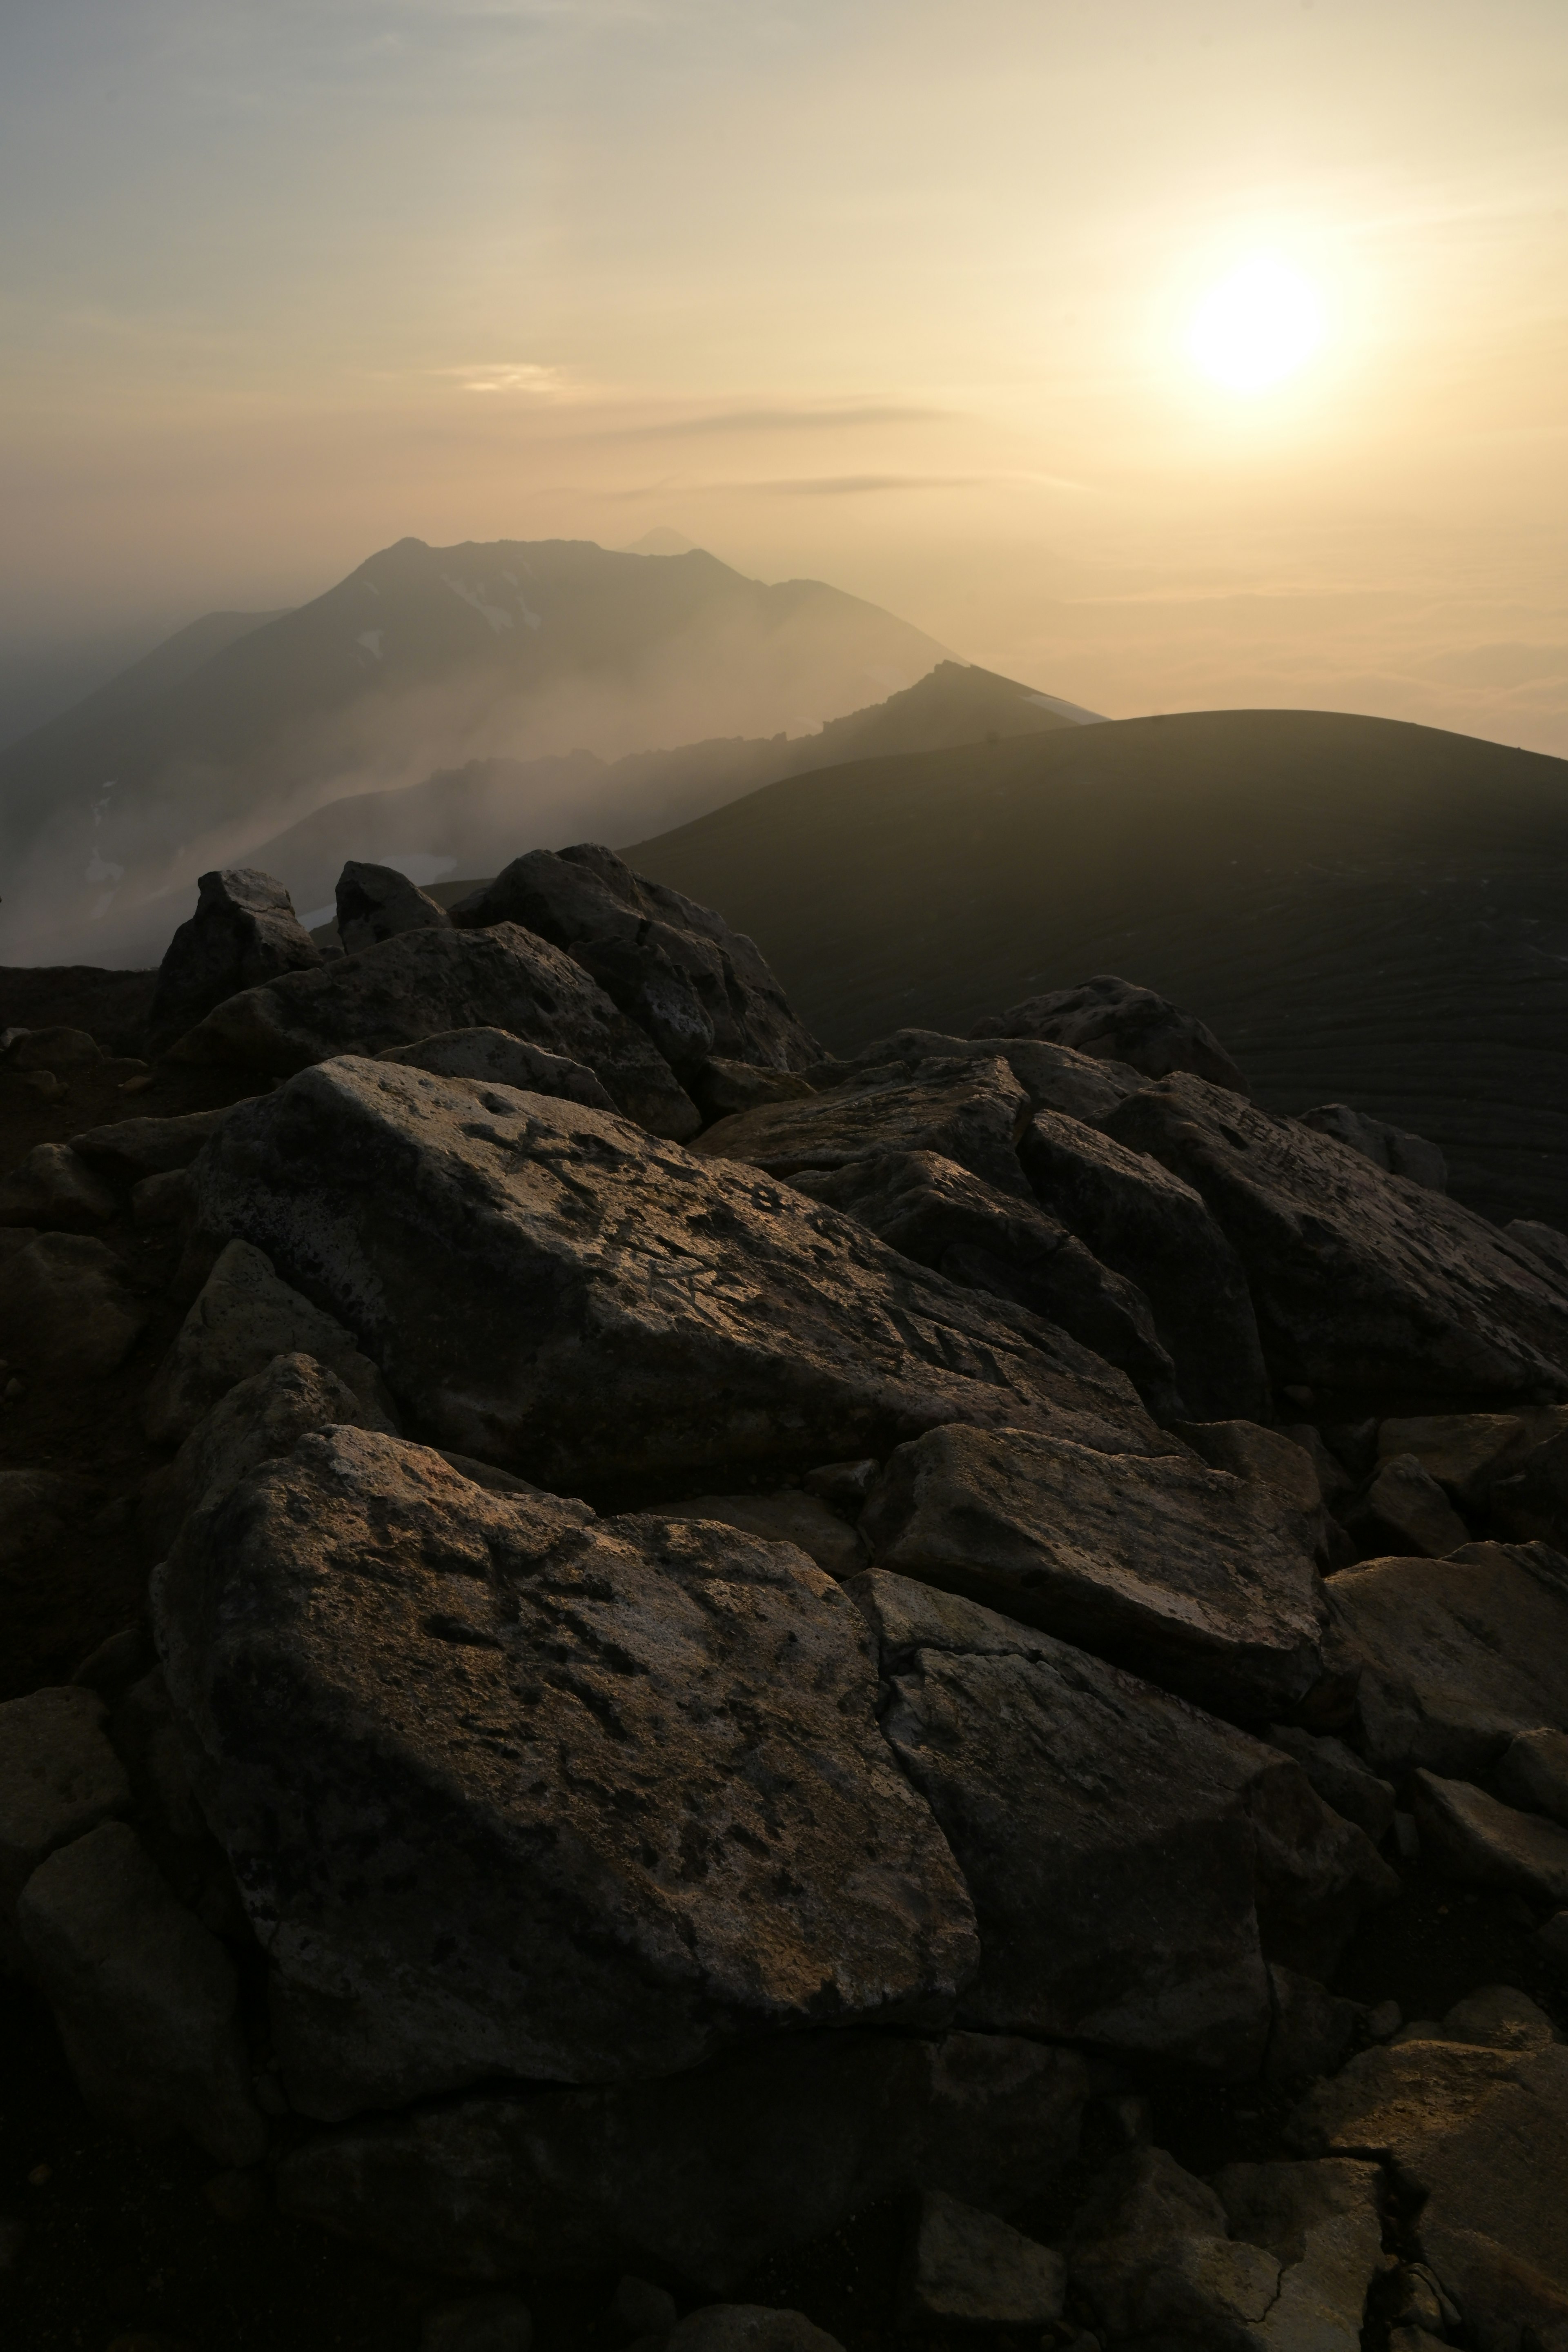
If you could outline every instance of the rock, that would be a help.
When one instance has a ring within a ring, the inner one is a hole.
[[[715,2305],[689,2314],[667,2338],[669,2352],[845,2352],[838,2340],[818,2328],[798,2311],[753,2305]]]
[[[138,1227],[158,1228],[183,1223],[193,1215],[195,1199],[195,1187],[187,1170],[175,1170],[141,1179],[132,1189],[131,1202],[132,1221]]]
[[[1172,1424],[1173,1433],[1210,1466],[1271,1490],[1289,1514],[1302,1547],[1322,1566],[1345,1564],[1332,1556],[1334,1544],[1345,1540],[1323,1507],[1321,1483],[1313,1454],[1288,1433],[1243,1420],[1203,1423],[1176,1421]]]
[[[1390,1419],[1379,1426],[1377,1441],[1379,1465],[1399,1457],[1410,1457],[1455,1500],[1469,1508],[1480,1508],[1492,1482],[1514,1464],[1529,1444],[1525,1421],[1517,1415],[1475,1414]]]
[[[1331,2158],[1315,2162],[1237,2163],[1224,2167],[1212,2180],[1235,2239],[1262,2246],[1281,2262],[1279,2297],[1247,2339],[1258,2352],[1359,2352],[1369,2289],[1383,2272],[1381,2198],[1384,2180],[1379,2166]]]
[[[302,1352],[332,1370],[371,1411],[377,1428],[395,1426],[394,1413],[374,1366],[359,1351],[350,1332],[279,1279],[263,1252],[237,1239],[226,1244],[148,1390],[143,1413],[147,1433],[154,1443],[182,1442],[217,1402],[239,1382],[266,1369],[277,1356]]]
[[[974,1026],[972,1037],[1036,1037],[1071,1046],[1089,1055],[1118,1061],[1149,1078],[1161,1079],[1175,1072],[1192,1072],[1215,1085],[1246,1095],[1247,1083],[1236,1064],[1204,1022],[1152,991],[1111,975],[1099,975],[1078,986],[1033,997]]]
[[[1542,1541],[1561,1549],[1568,1543],[1568,1430],[1530,1454],[1516,1475],[1502,1476],[1491,1487],[1489,1499],[1493,1520],[1505,1533],[1527,1542]]]
[[[1514,1987],[1490,1986],[1479,1989],[1449,2010],[1442,2022],[1441,2038],[1501,2049],[1529,2051],[1545,2047],[1561,2040],[1549,2018],[1529,1997]]]
[[[1335,2071],[1346,2057],[1363,2015],[1355,2003],[1334,1995],[1316,1979],[1276,1964],[1269,1970],[1273,2019],[1264,2066],[1264,2080],[1273,2089],[1294,2087]]]
[[[874,1067],[900,1062],[911,1070],[924,1061],[1004,1059],[1029,1097],[1032,1110],[1053,1108],[1093,1125],[1142,1084],[1139,1074],[1121,1064],[1095,1057],[1064,1045],[1027,1037],[964,1039],[926,1030],[904,1028],[866,1045],[848,1062],[814,1067],[807,1075],[818,1088],[842,1084]]]
[[[395,867],[352,860],[345,863],[335,889],[337,931],[343,949],[351,953],[413,929],[451,928],[448,912]]]
[[[1267,1377],[1247,1280],[1239,1261],[1195,1192],[1140,1150],[1125,1149],[1097,1129],[1053,1111],[1037,1115],[1022,1137],[1018,1157],[1042,1208],[1079,1237],[1099,1262],[1133,1283],[1150,1305],[1159,1339],[1170,1354],[1186,1415],[1199,1421],[1268,1417],[1270,1408]]]
[[[679,2314],[674,2297],[665,2289],[629,2273],[621,2278],[609,2308],[609,2317],[629,2336],[664,2337],[675,2326]]]
[[[68,1069],[81,1069],[96,1066],[105,1058],[99,1045],[89,1033],[71,1026],[58,1025],[22,1032],[5,1056],[7,1066],[23,1073],[54,1073]]]
[[[34,1147],[6,1176],[0,1180],[0,1224],[51,1231],[89,1232],[115,1215],[116,1204],[112,1192],[68,1146],[46,1142]]]
[[[706,1520],[734,1528],[765,1540],[794,1544],[829,1575],[839,1580],[864,1570],[868,1563],[867,1551],[856,1534],[827,1504],[798,1489],[782,1489],[769,1495],[701,1496],[668,1510],[668,1517]]]
[[[236,1383],[193,1428],[174,1461],[151,1482],[142,1500],[142,1523],[153,1550],[162,1558],[187,1516],[205,1500],[216,1501],[267,1461],[287,1457],[300,1436],[337,1423],[396,1434],[390,1419],[355,1394],[342,1379],[307,1352],[295,1351],[278,1354],[263,1370]]]
[[[1568,1905],[1568,1830],[1537,1814],[1516,1811],[1469,1784],[1418,1770],[1413,1779],[1413,1809],[1426,1853],[1440,1872],[1467,1883],[1503,1887],[1556,1906]]]
[[[872,1456],[821,1465],[807,1473],[802,1483],[805,1493],[816,1496],[853,1519],[858,1517],[880,1473],[882,1465]]]
[[[578,1102],[611,1112],[616,1108],[605,1087],[591,1068],[491,1027],[450,1031],[413,1045],[384,1048],[376,1058],[451,1077],[468,1078]]]
[[[1560,1976],[1568,1973],[1568,1908],[1557,1912],[1542,1926],[1534,1939],[1535,1948],[1548,1967]]]
[[[710,1055],[688,1081],[688,1088],[707,1123],[768,1104],[807,1099],[816,1089],[799,1072],[766,1068]]]
[[[1547,1264],[1561,1279],[1568,1280],[1568,1236],[1548,1224],[1534,1221],[1515,1219],[1502,1228],[1507,1236]]]
[[[649,1035],[675,1069],[694,1074],[713,1056],[782,1070],[799,1070],[819,1058],[821,1047],[794,1015],[773,974],[752,940],[679,892],[637,876],[609,850],[598,845],[580,845],[559,853],[531,851],[451,910],[458,925],[521,925],[571,954]]]
[[[155,1582],[155,1612],[171,1696],[202,1759],[197,1788],[273,1965],[274,2041],[293,2105],[327,2120],[506,2073],[532,2080],[614,2081],[699,2064],[741,2036],[815,2023],[942,2019],[977,1961],[970,1899],[929,1812],[899,1777],[877,1731],[877,1663],[857,1609],[803,1554],[713,1526],[647,1515],[599,1521],[582,1504],[490,1495],[459,1478],[431,1451],[341,1427],[312,1436],[191,1521]]]
[[[855,1080],[800,1102],[773,1103],[720,1121],[699,1137],[693,1148],[701,1157],[740,1160],[792,1181],[799,1173],[839,1170],[878,1152],[933,1154],[967,1170],[1003,1194],[1028,1198],[1015,1145],[1029,1117],[1029,1099],[1003,1060],[922,1063],[910,1071],[900,1064],[864,1072]]]
[[[37,1980],[54,2011],[68,2063],[84,2098],[101,2119],[151,2140],[184,2126],[216,2160],[237,2167],[257,2162],[266,2151],[266,2126],[250,2100],[248,2063],[235,2016],[237,1990],[233,1966],[223,1948],[174,1898],[128,1824],[108,1821],[44,1861],[28,1880],[16,1906],[17,1926]]]
[[[1402,1551],[1436,1559],[1468,1543],[1469,1531],[1450,1505],[1443,1490],[1413,1454],[1385,1459],[1360,1505],[1347,1516],[1346,1526],[1369,1551],[1383,1555]]]
[[[1331,1451],[1316,1427],[1309,1423],[1288,1423],[1279,1433],[1290,1439],[1309,1453],[1316,1468],[1321,1499],[1326,1507],[1332,1511],[1356,1484],[1336,1454]]]
[[[472,2298],[437,2309],[426,2315],[421,2337],[421,2352],[528,2352],[532,2341],[532,2319],[526,2304],[508,2294]]]
[[[1523,2053],[1445,2042],[1411,2042],[1360,2053],[1334,2079],[1311,2090],[1290,2121],[1290,2140],[1304,2149],[1368,2156],[1390,2165],[1402,2195],[1415,2210],[1409,2243],[1460,2312],[1478,2352],[1525,2352],[1531,2328],[1541,2337],[1568,2323],[1568,2050],[1556,2044]]]
[[[1540,1729],[1518,1734],[1505,1751],[1493,1776],[1496,1790],[1510,1803],[1528,1812],[1542,1814],[1568,1831],[1568,1732]]]
[[[1385,1171],[1438,1193],[1447,1192],[1448,1170],[1441,1149],[1425,1139],[1337,1103],[1312,1108],[1300,1115],[1301,1123],[1346,1145]]]
[[[1299,1520],[1272,1487],[1244,1481],[1179,1456],[1110,1455],[1043,1433],[948,1426],[933,1430],[894,1451],[858,1524],[877,1566],[967,1597],[1116,1662],[1199,1703],[1253,1718],[1288,1712],[1304,1698],[1321,1675],[1322,1604]]]
[[[24,1565],[32,1554],[48,1549],[101,1502],[101,1491],[83,1481],[44,1469],[0,1469],[0,1568],[8,1570]]]
[[[1477,1543],[1447,1560],[1386,1559],[1334,1576],[1327,1587],[1330,1613],[1348,1652],[1362,1664],[1356,1700],[1356,1743],[1373,1771],[1397,1783],[1417,1765],[1452,1778],[1483,1778],[1518,1732],[1542,1727],[1568,1730],[1568,1599],[1531,1566],[1529,1548]]]
[[[1318,1795],[1335,1811],[1360,1827],[1374,1844],[1381,1844],[1393,1824],[1395,1809],[1395,1790],[1390,1782],[1375,1775],[1340,1740],[1331,1735],[1315,1735],[1298,1727],[1271,1724],[1265,1734],[1269,1743],[1296,1760]]]
[[[280,1274],[355,1332],[407,1412],[435,1442],[568,1492],[591,1485],[775,1461],[794,1467],[834,1453],[878,1453],[934,1422],[967,1419],[1057,1426],[1095,1444],[1155,1449],[1162,1441],[1124,1377],[1020,1309],[977,1296],[911,1265],[846,1220],[751,1170],[698,1160],[602,1112],[526,1096],[480,1116],[464,1084],[382,1064],[343,1059],[310,1071],[239,1116],[201,1166],[201,1217],[209,1229],[238,1233],[271,1255]]]
[[[939,2041],[850,2031],[786,2037],[700,2072],[618,2086],[475,2096],[319,2136],[283,2158],[277,2179],[281,2210],[405,2263],[475,2280],[576,2273],[653,2262],[721,2294],[773,2257],[824,2237],[866,2205],[935,2187],[1004,2214],[1042,2193],[1075,2157],[1089,2069],[1078,2053],[1017,2038],[956,2032]]]
[[[1449,1201],[1386,1176],[1363,1157],[1295,1120],[1273,1117],[1188,1075],[1146,1087],[1110,1114],[1105,1132],[1126,1147],[1151,1155],[1199,1192],[1243,1264],[1273,1381],[1377,1402],[1403,1391],[1432,1398],[1552,1401],[1568,1391],[1568,1292],[1482,1218]]]
[[[72,1685],[95,1693],[110,1705],[148,1672],[152,1664],[150,1638],[141,1623],[124,1628],[106,1637],[79,1663],[71,1678]]]
[[[386,1046],[412,1045],[461,1027],[495,1027],[595,1071],[622,1113],[654,1132],[682,1139],[697,1132],[700,1117],[649,1042],[571,958],[512,923],[482,932],[423,929],[408,932],[315,971],[296,973],[232,998],[183,1039],[175,1059],[235,1062],[283,1076],[342,1054],[374,1055]]]
[[[931,1806],[973,1896],[982,1945],[981,1970],[962,1996],[964,2021],[981,2028],[1086,2042],[1130,2056],[1158,2056],[1245,2079],[1258,2071],[1271,2019],[1263,1944],[1290,1965],[1328,1972],[1364,1899],[1381,1899],[1397,1885],[1360,1832],[1321,1806],[1297,1768],[1276,1751],[1111,1666],[960,1599],[874,1570],[846,1587],[877,1631],[885,1681],[883,1731],[912,1782]]]
[[[71,1149],[81,1158],[124,1182],[189,1168],[209,1139],[222,1129],[237,1105],[169,1118],[132,1118],[89,1129],[72,1139]]]
[[[1279,2295],[1282,2266],[1279,2258],[1257,2244],[1232,2242],[1226,2210],[1216,2191],[1184,2171],[1165,2150],[1138,2148],[1110,2163],[1075,2217],[1068,2257],[1072,2285],[1088,2302],[1100,2327],[1117,2343],[1128,2338],[1200,2343],[1205,2352],[1246,2352],[1261,2340],[1257,2331]]]
[[[0,1322],[9,1360],[35,1377],[90,1381],[116,1370],[136,1343],[148,1318],[148,1305],[132,1290],[120,1260],[106,1244],[89,1235],[41,1232],[0,1263]]]
[[[919,2206],[901,2298],[901,2316],[904,2326],[1047,2327],[1061,2317],[1066,2290],[1066,2265],[1062,2256],[996,2219],[940,2191],[927,2191]]]
[[[123,1768],[103,1731],[106,1706],[93,1690],[68,1686],[40,1689],[0,1705],[0,1970],[15,1971],[26,1963],[15,1921],[16,1904],[26,1882],[47,1856],[131,1806],[131,1789]]]
[[[1402,2327],[1418,2337],[1446,2337],[1447,2331],[1461,2325],[1458,2309],[1443,2293],[1433,2273],[1424,2264],[1402,2264],[1395,2275],[1392,2299],[1390,2352],[1399,2352],[1394,2331]],[[1418,2347],[1418,2352],[1429,2352],[1429,2347]]]
[[[287,889],[272,877],[250,867],[218,869],[199,877],[197,912],[176,930],[161,965],[147,1023],[147,1040],[158,1053],[190,1031],[225,1000],[292,972],[313,970],[321,964],[321,951],[298,921]]]
[[[968,1286],[1015,1301],[1055,1325],[1126,1373],[1154,1414],[1169,1419],[1182,1409],[1170,1357],[1159,1339],[1148,1303],[1134,1285],[1099,1264],[1083,1244],[1031,1202],[993,1186],[951,1160],[928,1152],[877,1151],[829,1171],[798,1170],[791,1180],[799,1190],[852,1216],[901,1254]]]

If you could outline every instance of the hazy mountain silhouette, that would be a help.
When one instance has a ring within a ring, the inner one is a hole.
[[[684,821],[780,778],[854,759],[1057,730],[1075,723],[1062,714],[1072,708],[984,669],[946,660],[909,688],[800,738],[718,739],[604,762],[584,751],[531,761],[474,761],[399,792],[356,795],[335,801],[249,853],[249,860],[285,881],[301,911],[315,912],[331,901],[337,876],[349,857],[397,865],[420,883],[492,871],[529,846],[556,846],[588,836],[611,844]]]
[[[156,894],[181,890],[202,867],[238,856],[329,798],[417,782],[439,763],[482,756],[559,754],[584,744],[600,759],[703,734],[800,731],[917,678],[944,654],[937,641],[871,604],[819,583],[757,583],[699,550],[670,557],[610,552],[588,541],[500,542],[437,549],[409,538],[374,555],[321,598],[221,641],[228,616],[213,616],[83,703],[0,754],[0,846],[10,876],[0,919],[0,957],[88,955],[100,961],[157,948],[175,919]]]
[[[623,854],[636,869],[687,891],[756,938],[806,1024],[841,1051],[906,1024],[955,1032],[1031,994],[1110,971],[1166,992],[1204,1017],[1241,1064],[1264,1107],[1291,1111],[1338,1099],[1432,1138],[1447,1153],[1457,1196],[1495,1216],[1533,1215],[1568,1225],[1568,762],[1408,724],[1313,712],[1233,711],[1139,719],[961,750],[866,761],[784,781]]]

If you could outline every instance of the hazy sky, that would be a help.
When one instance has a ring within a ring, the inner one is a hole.
[[[0,17],[1,643],[15,656],[61,637],[310,596],[389,540],[583,536],[617,546],[664,522],[760,576],[818,575],[885,603],[962,653],[1110,712],[1251,702],[1320,704],[1426,718],[1568,753],[1568,8],[1563,0],[8,0]],[[1298,274],[1321,304],[1321,349],[1275,390],[1237,394],[1198,374],[1184,338],[1205,289],[1258,254]]]

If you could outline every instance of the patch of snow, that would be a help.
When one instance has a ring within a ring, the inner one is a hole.
[[[450,575],[443,574],[442,579],[451,591],[483,616],[497,635],[512,625],[511,614],[503,608],[488,604],[479,592]]]
[[[384,659],[381,642],[384,633],[380,628],[360,633],[357,639],[358,644],[366,648],[377,660]]]

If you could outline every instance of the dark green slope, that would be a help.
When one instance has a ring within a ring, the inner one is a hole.
[[[678,886],[758,937],[804,1018],[839,1050],[906,1023],[956,1031],[1026,995],[1110,970],[1169,993],[1206,1019],[1243,1065],[1262,1103],[1287,1111],[1339,1099],[1433,1137],[1449,1155],[1456,1194],[1496,1216],[1533,1215],[1568,1225],[1568,763],[1437,730],[1334,714],[1237,711],[1128,721],[936,753],[866,761],[784,782],[623,854],[637,869]]]

